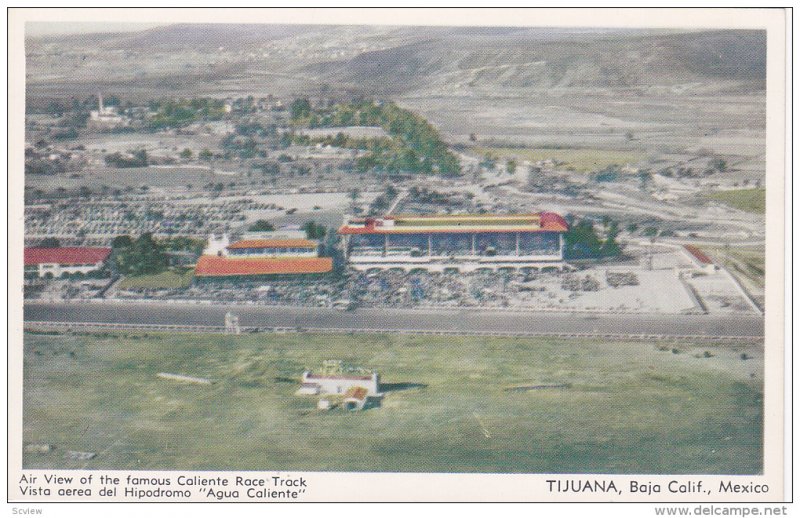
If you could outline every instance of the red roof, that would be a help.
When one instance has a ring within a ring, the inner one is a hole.
[[[355,399],[359,401],[363,401],[368,396],[368,391],[366,388],[358,386],[353,386],[346,391],[344,395],[345,399]]]
[[[199,258],[195,268],[195,275],[199,277],[213,277],[257,275],[302,274],[327,273],[331,271],[333,267],[332,258],[320,257],[298,258],[235,258],[204,255]]]
[[[565,219],[557,213],[547,212],[542,212],[540,215],[540,225],[542,230],[564,232],[568,231],[569,227]]]
[[[687,245],[689,244],[683,246],[690,254],[702,264],[708,264],[706,265],[714,264],[712,260],[704,253],[699,249],[693,245]]]
[[[111,253],[111,248],[70,247],[46,248],[31,247],[24,250],[24,265],[53,264],[96,264],[105,261]]]
[[[305,239],[255,239],[253,240],[244,240],[233,243],[226,248],[231,249],[267,248],[317,248],[317,243],[313,241]]]

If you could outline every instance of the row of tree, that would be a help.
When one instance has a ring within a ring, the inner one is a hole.
[[[156,113],[148,121],[149,128],[154,130],[181,127],[200,120],[209,121],[221,120],[226,115],[224,100],[200,98],[202,99],[186,99],[162,101],[151,101],[150,110]]]
[[[103,158],[106,164],[113,167],[122,168],[147,167],[149,163],[147,152],[142,149],[126,154],[115,152],[107,155]]]
[[[145,233],[135,240],[127,235],[118,236],[112,242],[112,252],[111,261],[114,268],[118,273],[125,275],[139,275],[159,273],[167,269],[169,263],[164,243],[154,239],[151,233]]]
[[[379,103],[372,101],[340,103],[328,108],[313,108],[307,99],[297,99],[289,106],[293,124],[311,128],[349,126],[381,126],[392,138],[351,138],[343,134],[332,137],[312,138],[305,136],[295,137],[298,142],[321,143],[366,150],[366,154],[357,160],[356,168],[361,171],[373,170],[390,173],[433,173],[445,175],[458,175],[461,171],[459,160],[448,148],[435,128],[422,117],[391,102]]]

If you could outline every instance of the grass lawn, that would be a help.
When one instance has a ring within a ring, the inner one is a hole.
[[[175,270],[167,270],[157,274],[126,277],[119,282],[119,289],[165,289],[184,288],[189,286],[193,278],[194,274],[192,270],[181,271]]]
[[[628,163],[633,164],[638,162],[645,157],[644,153],[633,151],[620,151],[585,148],[563,149],[531,148],[480,147],[475,147],[473,151],[482,156],[490,153],[502,159],[497,168],[505,168],[505,160],[513,158],[519,161],[527,160],[533,162],[550,159],[565,163],[564,168],[582,172],[591,172],[601,170],[611,165],[623,166]]]
[[[384,335],[251,334],[242,336],[162,334],[140,335],[120,332],[114,336],[25,334],[24,442],[54,444],[51,453],[24,453],[23,468],[169,469],[174,470],[256,470],[580,473],[703,473],[754,474],[762,471],[762,353],[756,346],[725,347],[640,343],[468,337],[423,337]],[[324,359],[339,359],[379,371],[385,396],[381,407],[360,412],[316,411],[316,398],[294,396],[303,368],[318,368]],[[160,371],[214,379],[212,386],[183,383],[156,377]],[[92,451],[99,455],[89,462],[64,459],[65,450]],[[528,391],[503,390],[518,385],[550,386]],[[739,359],[744,350],[752,359]]]
[[[753,213],[764,214],[766,202],[765,195],[766,191],[763,187],[753,189],[745,189],[721,191],[710,194],[709,197],[715,200],[726,204],[737,209]]]

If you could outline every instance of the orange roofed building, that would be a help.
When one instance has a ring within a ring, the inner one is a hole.
[[[245,239],[228,244],[226,236],[220,239],[210,238],[208,247],[197,263],[195,269],[195,278],[206,279],[265,277],[290,277],[302,275],[320,275],[333,271],[333,262],[331,257],[319,257],[318,253],[319,245],[317,241],[298,237],[292,233],[267,232],[255,237],[249,236]]]

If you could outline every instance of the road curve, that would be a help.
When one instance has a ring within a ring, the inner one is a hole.
[[[288,327],[342,329],[371,329],[388,332],[412,329],[421,331],[522,333],[549,334],[569,333],[592,334],[641,334],[675,336],[699,335],[716,336],[764,336],[763,317],[747,315],[718,316],[712,315],[678,315],[588,314],[544,312],[499,312],[495,311],[430,309],[422,310],[398,309],[372,309],[364,308],[348,312],[325,308],[260,306],[217,304],[114,302],[77,304],[51,303],[26,303],[24,307],[24,321],[116,323],[124,324],[186,325],[223,326],[226,311],[233,311],[240,318],[240,325],[247,327]]]

